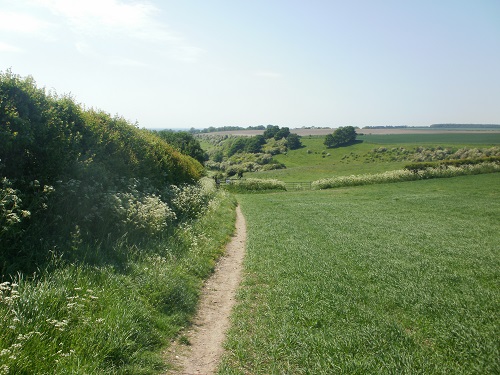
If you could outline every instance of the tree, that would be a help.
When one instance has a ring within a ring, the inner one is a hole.
[[[287,139],[287,148],[291,150],[298,149],[303,146],[300,140],[300,136],[294,133],[290,133],[286,139]]]
[[[246,146],[246,141],[241,137],[239,137],[231,144],[227,152],[227,156],[230,157],[235,154],[239,152],[243,152]]]
[[[353,144],[356,140],[356,136],[357,136],[355,128],[352,126],[348,126],[344,127],[340,127],[333,132],[333,134],[328,134],[325,139],[324,143],[328,148],[332,148],[337,147]]]
[[[191,133],[187,132],[177,132],[166,130],[156,132],[160,137],[172,146],[180,151],[182,154],[190,156],[201,163],[203,163],[207,159],[206,155],[199,142]]]
[[[266,139],[261,135],[256,135],[258,136],[248,138],[246,142],[245,151],[249,153],[257,153],[261,152],[262,146],[266,143]]]
[[[274,138],[276,133],[280,130],[280,127],[277,125],[267,125],[267,127],[263,134],[263,136],[267,139]]]
[[[274,134],[274,139],[277,140],[284,139],[282,138],[287,138],[290,133],[290,131],[288,127],[284,127],[280,129]]]

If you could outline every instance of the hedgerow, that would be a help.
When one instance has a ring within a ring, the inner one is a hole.
[[[454,166],[473,165],[491,162],[500,162],[500,156],[491,156],[487,157],[484,157],[472,159],[467,158],[459,159],[452,159],[440,161],[430,162],[420,162],[408,164],[404,166],[404,169],[410,170],[415,172],[421,170],[425,170],[428,168],[436,168],[444,166]]]
[[[421,169],[406,169],[390,171],[376,174],[367,174],[346,176],[342,176],[331,178],[322,179],[312,182],[312,189],[325,189],[350,186],[354,186],[383,183],[410,181],[433,178],[455,177],[456,176],[500,172],[500,163],[496,162],[484,162],[479,164],[467,164],[459,166],[449,165],[442,165],[435,167],[426,166]]]
[[[462,148],[458,149],[446,148],[440,146],[436,147],[428,147],[420,146],[412,148],[398,147],[394,147],[390,148],[382,146],[370,151],[362,156],[368,161],[409,161],[414,163],[425,162],[432,162],[464,159],[471,160],[477,160],[488,157],[500,157],[500,149],[498,146],[487,148]]]
[[[225,184],[224,188],[228,191],[235,193],[262,192],[269,191],[286,191],[286,184],[281,181],[273,179],[243,179],[241,180],[229,180],[229,183]]]
[[[90,243],[109,241],[127,234],[129,240],[140,242],[142,236],[161,232],[178,218],[172,203],[172,190],[195,183],[201,178],[204,172],[203,166],[193,158],[183,155],[153,133],[137,127],[118,116],[111,116],[103,111],[81,108],[70,96],[59,96],[39,88],[31,77],[23,78],[8,71],[0,74],[0,170],[1,188],[0,220],[2,239],[0,246],[0,270],[3,275],[14,274],[19,271],[32,272],[40,267],[55,248],[60,249],[66,247],[76,227],[83,238]],[[184,210],[180,216],[186,218]]]
[[[224,190],[217,190],[212,179],[205,178],[203,166],[193,158],[183,155],[153,133],[139,128],[118,116],[111,116],[103,111],[81,108],[71,97],[48,94],[36,85],[32,78],[22,78],[8,71],[0,76],[0,373],[79,374],[152,374],[166,370],[162,350],[181,328],[187,325],[196,307],[201,282],[212,272],[215,262],[234,227],[234,202]]]

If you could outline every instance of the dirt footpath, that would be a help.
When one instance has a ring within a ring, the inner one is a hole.
[[[175,342],[169,349],[167,355],[169,362],[174,363],[175,369],[166,374],[186,375],[197,374],[214,374],[223,353],[222,345],[225,339],[225,333],[229,326],[229,316],[235,301],[235,293],[241,279],[242,265],[245,251],[246,233],[246,224],[239,205],[236,210],[236,231],[231,241],[227,246],[225,254],[220,258],[214,273],[207,281],[202,291],[199,308],[192,327],[184,334],[191,345],[185,345]]]

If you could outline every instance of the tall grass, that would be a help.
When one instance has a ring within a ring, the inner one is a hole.
[[[357,187],[302,193],[255,195],[240,195],[239,199],[247,221],[248,238],[244,280],[238,295],[239,303],[232,317],[233,323],[226,346],[228,351],[219,370],[219,374],[435,374],[494,374],[500,371],[498,312],[500,308],[500,257],[498,244],[500,240],[500,174],[481,175]]]
[[[181,327],[186,325],[195,308],[201,282],[212,271],[214,263],[234,227],[234,200],[223,191],[216,190],[214,181],[201,178],[205,171],[199,162],[181,153],[153,133],[137,127],[118,116],[113,117],[103,111],[81,108],[71,97],[48,94],[30,77],[22,78],[8,71],[0,74],[0,281],[0,374],[154,374],[165,368],[161,351]]]
[[[212,272],[216,259],[221,253],[234,227],[234,199],[220,191],[206,203],[202,214],[195,219],[186,221],[166,236],[130,243],[125,236],[114,244],[112,251],[101,245],[90,246],[75,239],[74,248],[54,249],[53,258],[47,268],[32,275],[19,275],[12,280],[0,284],[0,374],[156,374],[165,369],[162,351],[182,327],[186,326],[195,309],[202,280]],[[197,198],[189,198],[189,191],[177,195],[177,213],[192,208]],[[69,258],[64,252],[76,252]]]

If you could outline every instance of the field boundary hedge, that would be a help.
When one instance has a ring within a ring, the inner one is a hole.
[[[435,167],[423,166],[429,163],[422,163],[422,168],[396,170],[375,174],[368,174],[344,176],[322,179],[312,182],[312,189],[317,190],[350,186],[356,186],[372,184],[411,181],[434,178],[443,178],[479,174],[500,172],[500,162],[484,162],[477,164],[464,164],[459,166],[449,165],[443,163]]]

